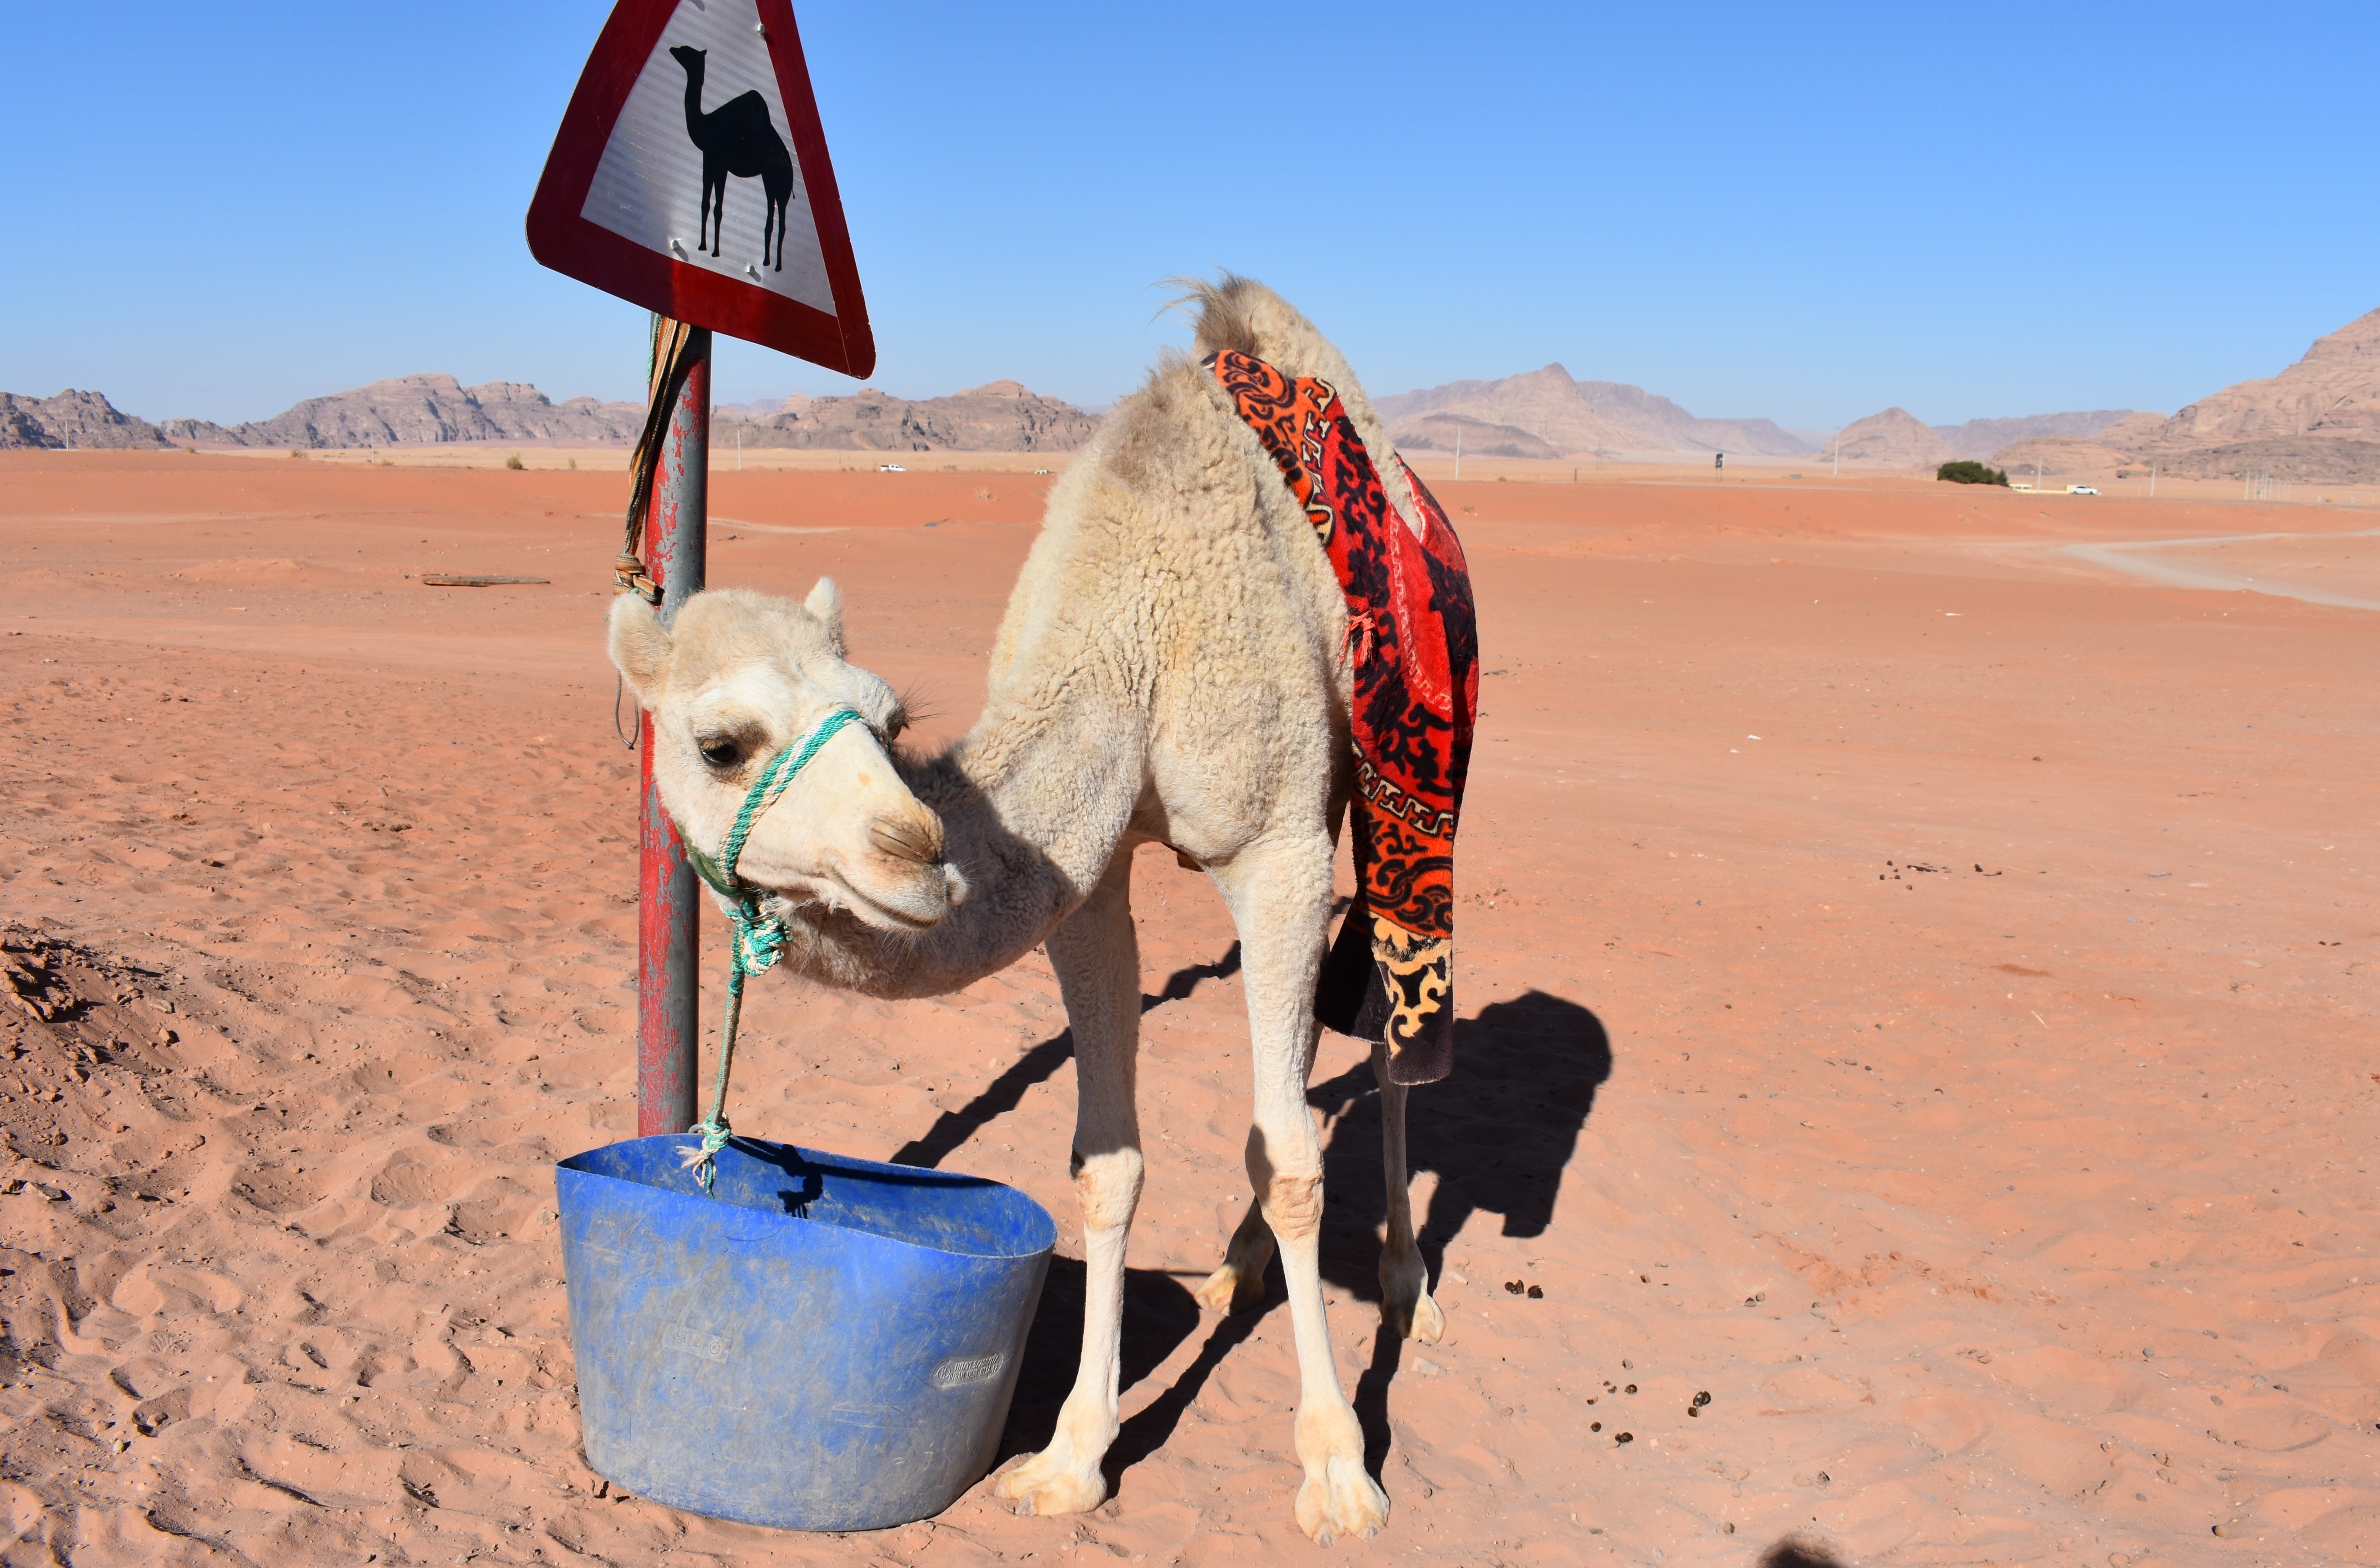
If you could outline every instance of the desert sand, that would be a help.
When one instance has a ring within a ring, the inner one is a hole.
[[[1793,1532],[1853,1563],[2254,1564],[2380,1561],[2380,1243],[2372,1177],[2380,1054],[2375,612],[2288,597],[2299,586],[2380,604],[2371,508],[2027,495],[1882,478],[1531,469],[1452,482],[1427,466],[1473,561],[1485,653],[1482,730],[1459,859],[1459,1071],[1414,1097],[1416,1206],[1450,1331],[1439,1346],[1382,1340],[1372,1303],[1380,1201],[1376,1111],[1361,1046],[1327,1035],[1313,1081],[1330,1160],[1324,1258],[1337,1351],[1395,1513],[1384,1536],[1331,1549],[1354,1562],[1745,1564]],[[0,887],[10,975],[0,1032],[0,1530],[6,1564],[1298,1562],[1287,1314],[1203,1315],[1190,1297],[1245,1205],[1245,1031],[1230,923],[1208,882],[1158,853],[1139,863],[1148,1185],[1135,1236],[1114,1498],[1088,1517],[1014,1518],[978,1488],[937,1520],[865,1537],[782,1536],[618,1496],[579,1455],[550,1166],[633,1129],[634,787],[601,643],[621,476],[83,452],[0,457],[6,582]],[[767,978],[752,992],[733,1111],[739,1131],[999,1177],[1050,1206],[1062,1235],[1002,1452],[1037,1445],[1072,1374],[1081,1275],[1066,1161],[1073,1076],[1054,982],[1038,959],[946,1000],[888,1005]],[[798,593],[824,572],[844,583],[856,658],[923,698],[929,737],[973,718],[990,636],[1050,481],[1023,472],[718,472],[712,579]],[[550,587],[445,591],[414,580],[437,570],[550,577]],[[2215,589],[2156,582],[2141,560],[2241,577]],[[704,931],[708,1027],[722,966],[716,923]]]

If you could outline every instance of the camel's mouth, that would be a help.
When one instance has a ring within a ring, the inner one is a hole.
[[[769,889],[771,895],[796,906],[808,906],[849,917],[875,929],[907,933],[923,932],[941,923],[964,894],[964,882],[944,866],[920,867],[918,875],[905,880],[911,884],[898,889],[870,890],[830,870],[797,879],[793,886]]]

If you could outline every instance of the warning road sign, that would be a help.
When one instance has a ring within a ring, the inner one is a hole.
[[[750,340],[862,379],[874,370],[875,349],[826,145],[788,0],[621,0],[604,27],[572,98],[529,210],[527,231],[532,254],[543,264],[664,315]]]

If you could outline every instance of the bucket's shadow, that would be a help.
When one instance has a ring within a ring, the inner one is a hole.
[[[1015,1392],[1001,1441],[998,1463],[1045,1448],[1053,1433],[1060,1410],[1074,1384],[1081,1356],[1087,1272],[1082,1260],[1053,1256],[1022,1359]],[[1130,1390],[1161,1365],[1198,1327],[1202,1314],[1188,1288],[1172,1276],[1158,1270],[1127,1269],[1120,1355],[1120,1389]],[[1141,1412],[1126,1423],[1105,1465],[1111,1490],[1123,1469],[1158,1446],[1157,1441],[1126,1453],[1148,1412]],[[1193,1380],[1186,1372],[1159,1403],[1163,1403]]]

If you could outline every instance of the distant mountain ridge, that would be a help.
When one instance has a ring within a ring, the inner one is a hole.
[[[2321,338],[2279,374],[2228,385],[2168,417],[2121,409],[2072,411],[1929,427],[1896,407],[1828,435],[1785,430],[1767,419],[1705,419],[1634,384],[1576,380],[1559,363],[1497,381],[1464,380],[1375,400],[1398,444],[1413,450],[1545,458],[1588,453],[1656,456],[1709,454],[1828,458],[1907,468],[1961,456],[2075,472],[2118,461],[2157,465],[2176,476],[2234,477],[2253,471],[2302,481],[2365,482],[2380,478],[2380,309]],[[495,442],[630,445],[643,426],[644,405],[576,397],[555,403],[531,384],[495,382],[465,388],[453,375],[420,373],[305,401],[273,419],[228,426],[187,418],[153,424],[116,409],[102,393],[69,389],[44,399],[0,392],[0,448],[155,448],[186,444],[296,449]],[[715,439],[759,446],[895,451],[1074,451],[1089,439],[1099,416],[1003,380],[935,399],[904,399],[871,388],[851,395],[718,407]]]
[[[2191,477],[2236,478],[2254,472],[2301,482],[2362,483],[2380,479],[2380,310],[2374,310],[2314,342],[2301,359],[2272,377],[2243,381],[2193,402],[2168,419],[2140,413],[2097,433],[2094,439],[2140,463],[2155,462],[2166,472]]]
[[[2131,409],[2064,412],[2015,418],[1971,419],[1960,425],[1931,426],[1953,457],[1982,460],[2018,442],[2046,438],[2089,438],[2134,415]]]
[[[1470,433],[1463,434],[1463,450],[1491,455],[1651,454],[1731,452],[1748,455],[1797,456],[1809,451],[1809,443],[1765,419],[1702,419],[1661,396],[1632,384],[1573,379],[1559,362],[1492,382],[1466,381],[1377,398],[1375,404],[1396,442],[1417,450],[1453,450],[1455,435],[1475,422],[1502,451],[1473,446]]]
[[[941,397],[911,401],[868,388],[849,395],[813,397],[798,395],[784,399],[771,415],[758,418],[747,410],[740,419],[722,407],[713,425],[713,448],[739,438],[747,447],[889,451],[1073,451],[1087,442],[1099,421],[1074,406],[1032,392],[1012,380],[1002,380]]]
[[[602,403],[585,395],[556,404],[531,384],[495,382],[466,388],[452,374],[426,373],[382,380],[351,391],[306,399],[275,418],[229,427],[184,418],[164,421],[162,430],[169,440],[222,445],[310,449],[471,442],[546,442],[592,445],[632,444],[642,429],[645,407],[631,402]]]
[[[1828,443],[1828,454],[1847,462],[1882,464],[1902,468],[1938,465],[1955,455],[1937,428],[1928,426],[1896,406],[1846,426]]]
[[[151,423],[115,409],[102,393],[67,389],[46,400],[0,392],[0,449],[115,449],[165,448],[173,444]]]
[[[351,391],[307,399],[274,418],[231,426],[185,418],[154,425],[116,411],[101,394],[69,391],[46,400],[0,394],[0,447],[208,445],[305,450],[473,443],[632,445],[643,430],[645,405],[580,396],[556,403],[531,384],[496,382],[466,387],[452,374],[426,373],[382,380]],[[715,407],[712,442],[759,447],[901,451],[1071,451],[1087,442],[1099,420],[1080,409],[1005,379],[941,397],[911,401],[870,388],[853,394]]]

